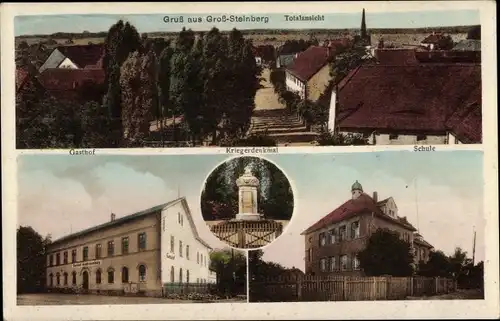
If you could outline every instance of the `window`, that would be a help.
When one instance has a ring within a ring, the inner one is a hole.
[[[326,236],[324,232],[322,233],[320,233],[319,236],[319,245],[322,246],[326,245]]]
[[[65,272],[64,275],[64,285],[68,285],[68,273]],[[65,253],[67,254],[66,251]]]
[[[179,241],[179,257],[183,257],[183,250],[182,241]]]
[[[196,283],[200,283],[200,279],[198,277],[196,280]]]
[[[56,278],[57,286],[61,285],[60,284],[60,274],[59,271],[56,275]]]
[[[175,280],[175,273],[174,266],[171,267],[170,276],[170,281],[173,283]]]
[[[89,260],[88,259],[88,248],[86,245],[83,249],[83,261]]]
[[[182,227],[183,225],[183,215],[181,215],[181,218],[180,223]]]
[[[171,236],[170,243],[170,252],[175,253],[175,240],[174,236]]]
[[[96,247],[95,251],[95,255],[96,259],[99,259],[101,257],[102,253],[102,248],[101,244],[97,244]]]
[[[346,226],[344,225],[339,228],[339,242],[341,242],[345,240],[346,238]]]
[[[122,267],[122,283],[128,283],[129,279],[129,272],[127,267]]]
[[[60,265],[60,253],[57,253],[56,256],[56,265]]]
[[[347,270],[348,264],[348,259],[347,255],[342,255],[340,258],[340,262],[341,266],[340,267],[342,271],[343,271]]]
[[[72,285],[76,285],[77,281],[76,280],[76,273],[74,270],[72,273]]]
[[[355,239],[359,237],[359,222],[360,221],[351,223],[351,239]]]
[[[75,249],[73,249],[71,254],[72,258],[72,263],[76,262],[77,250]]]
[[[139,268],[139,281],[141,282],[145,282],[146,280],[146,269],[145,265],[140,265]]]
[[[186,259],[189,260],[189,245],[186,245]]]
[[[307,252],[307,258],[309,262],[312,260],[312,249],[308,249]]]
[[[108,283],[114,283],[114,270],[111,268],[109,268],[107,274],[108,272]]]
[[[54,277],[52,273],[49,275],[50,288],[51,287],[53,287],[53,277]]]
[[[460,143],[457,137],[454,137],[454,144],[459,144]]]
[[[144,232],[139,234],[138,235],[138,249],[141,250],[146,250],[146,233]]]
[[[122,240],[122,254],[128,254],[129,250],[129,238],[127,237],[123,237]]]
[[[52,259],[54,259],[53,255],[50,255],[49,258],[49,266],[53,266],[54,264],[54,260]]]
[[[178,223],[181,224],[181,215],[182,214],[178,213]]]
[[[330,272],[332,272],[336,270],[336,262],[335,257],[330,257],[329,263]]]
[[[425,135],[417,135],[417,141],[423,141],[427,139],[427,136]]]
[[[334,244],[336,241],[336,229],[331,229],[329,232],[329,242],[330,244]]]
[[[162,230],[165,231],[165,223],[166,219],[167,218],[163,217],[162,222]]]
[[[68,264],[68,253],[66,250],[63,254],[63,262],[64,264]]]
[[[189,283],[190,274],[188,269],[186,272],[186,283]]]
[[[183,272],[182,268],[180,268],[179,273],[179,282],[182,283],[183,279]]]
[[[96,284],[101,284],[102,273],[100,269],[99,268],[96,272]]]
[[[199,264],[200,258],[199,253],[197,253],[197,264]]]
[[[112,240],[110,241],[108,241],[107,248],[107,252],[108,256],[113,256],[114,254],[114,241]]]
[[[389,137],[390,140],[394,140],[398,139],[398,135],[396,134],[390,134]]]
[[[326,272],[326,268],[327,262],[326,258],[321,258],[320,261],[320,271],[322,272]]]
[[[360,263],[359,258],[357,254],[355,254],[354,253],[353,258],[352,264],[353,270],[359,270],[360,268]]]

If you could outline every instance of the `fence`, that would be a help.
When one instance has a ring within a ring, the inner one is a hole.
[[[283,228],[283,224],[279,222],[271,220],[260,220],[258,221],[226,221],[210,227],[211,231],[221,240],[235,247],[242,248],[256,248],[264,246],[268,244],[281,235]]]
[[[165,283],[163,286],[163,295],[165,296],[170,294],[183,295],[194,293],[198,293],[205,294],[210,293],[216,290],[216,284],[208,283]]]
[[[350,301],[373,300],[402,300],[412,296],[424,296],[448,293],[456,290],[456,285],[453,280],[444,278],[402,277],[359,277],[337,276],[305,276],[285,278],[280,277],[263,281],[250,281],[250,301],[256,302],[319,301]]]

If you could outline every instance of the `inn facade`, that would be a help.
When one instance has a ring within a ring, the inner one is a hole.
[[[114,213],[108,222],[67,236],[54,241],[48,248],[47,261],[47,287],[51,290],[80,289],[87,293],[130,294],[142,294],[150,296],[161,296],[166,285],[170,283],[208,283],[213,277],[209,269],[210,263],[210,246],[199,237],[185,198],[180,198],[118,219]]]

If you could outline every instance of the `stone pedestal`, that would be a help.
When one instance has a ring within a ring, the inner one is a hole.
[[[260,214],[258,214],[258,192],[259,180],[253,175],[249,166],[247,166],[243,175],[236,180],[236,183],[239,189],[238,193],[239,205],[239,211],[236,215],[236,220],[251,220],[253,221],[261,219]]]

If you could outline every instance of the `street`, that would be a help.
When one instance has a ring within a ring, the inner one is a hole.
[[[478,289],[470,289],[466,290],[457,290],[456,292],[440,295],[433,296],[413,297],[409,297],[406,299],[411,300],[463,300],[480,299],[484,299],[484,294]]]
[[[117,296],[95,295],[81,294],[83,295],[69,294],[23,294],[17,296],[17,305],[99,305],[128,304],[171,304],[194,303],[200,303],[205,301],[175,300],[162,298],[148,297],[133,297]],[[230,302],[246,302],[246,300],[218,300],[217,303]]]

